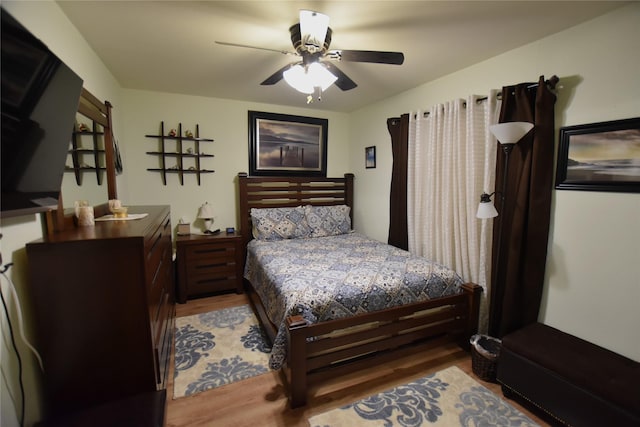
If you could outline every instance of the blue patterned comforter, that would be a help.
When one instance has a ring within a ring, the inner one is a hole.
[[[460,293],[463,280],[453,270],[405,251],[355,233],[334,236],[273,241],[252,240],[247,247],[247,259],[244,276],[252,283],[263,304],[270,319],[278,328],[270,359],[271,369],[280,369],[286,360],[287,338],[286,317],[298,314],[303,316],[311,324],[384,309],[410,303]]]

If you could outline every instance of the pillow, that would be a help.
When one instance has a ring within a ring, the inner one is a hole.
[[[283,208],[252,208],[250,212],[253,226],[253,237],[259,240],[278,240],[309,237],[312,233],[306,219],[304,207],[285,207]]]
[[[313,206],[309,205],[305,207],[306,215],[306,220],[311,229],[311,237],[320,237],[331,236],[349,233],[351,230],[350,207],[345,205],[325,206]]]

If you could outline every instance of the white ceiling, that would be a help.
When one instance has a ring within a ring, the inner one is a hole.
[[[316,101],[307,107],[325,110],[348,112],[415,87],[450,73],[598,16],[627,3],[607,1],[491,1],[142,1],[77,1],[57,0],[61,8],[123,87],[128,88],[305,107],[306,96],[292,89],[283,80],[273,86],[260,86],[261,82],[280,68],[298,59],[275,52],[218,45],[215,40],[293,52],[288,28],[298,22],[299,9],[315,10],[329,15],[333,35],[331,49],[402,51],[406,57],[402,66],[346,62],[338,63],[339,68],[358,84],[358,88],[343,92],[334,85],[325,92],[321,102]]]

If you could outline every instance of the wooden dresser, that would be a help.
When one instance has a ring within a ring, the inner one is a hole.
[[[27,244],[30,293],[37,335],[37,347],[43,358],[45,395],[49,416],[56,417],[137,394],[165,389],[173,338],[175,311],[170,212],[169,206],[129,206],[129,214],[148,213],[143,219],[95,222],[95,226],[73,228]]]
[[[194,234],[183,236],[178,236],[176,240],[177,264],[178,274],[177,299],[178,303],[186,303],[188,298],[227,290],[234,290],[238,293],[242,293],[243,289],[242,279],[244,266],[243,262],[242,239],[241,235],[234,233],[227,234],[223,232],[216,235],[202,235]]]

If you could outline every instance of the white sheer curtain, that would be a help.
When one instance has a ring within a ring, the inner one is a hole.
[[[489,133],[489,126],[498,122],[500,107],[496,91],[492,91],[483,101],[479,95],[432,106],[428,113],[419,111],[410,113],[408,152],[407,210],[409,251],[453,268],[467,281],[480,285],[484,289],[480,310],[480,332],[486,332],[488,320],[487,304],[490,278],[492,227],[492,220],[479,220],[475,216],[481,192],[492,193],[495,181],[496,139]]]

